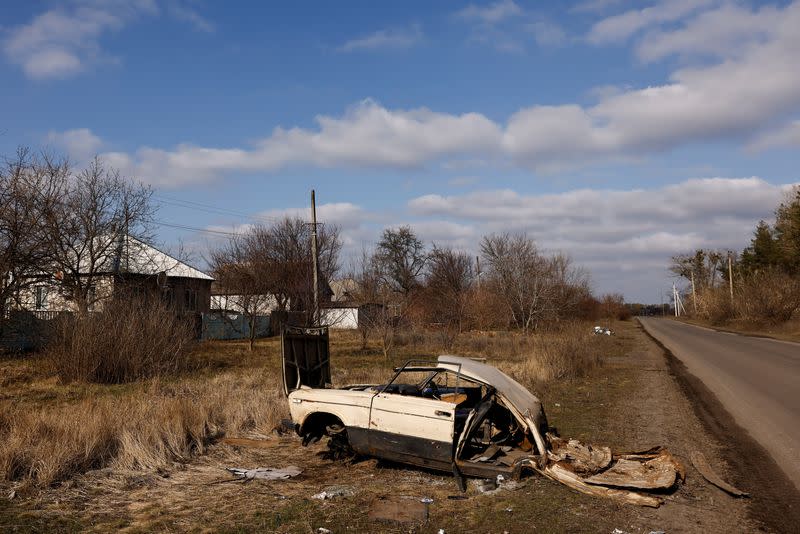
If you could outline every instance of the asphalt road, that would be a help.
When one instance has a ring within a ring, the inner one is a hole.
[[[716,397],[739,425],[749,431],[752,437],[765,448],[799,490],[800,488],[800,344],[721,332],[661,318],[639,318],[644,328],[685,364],[689,372],[701,380]]]

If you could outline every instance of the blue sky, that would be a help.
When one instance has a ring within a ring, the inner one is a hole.
[[[698,247],[742,248],[759,218],[768,218],[788,187],[797,182],[800,147],[800,2],[756,2],[713,0],[591,0],[567,4],[502,0],[486,2],[358,2],[226,3],[197,0],[78,0],[10,3],[0,16],[0,154],[11,154],[19,144],[65,153],[78,165],[97,154],[127,175],[152,184],[160,204],[159,221],[200,229],[230,231],[288,213],[305,214],[310,188],[316,188],[321,220],[341,225],[348,254],[372,244],[383,227],[410,223],[424,239],[475,252],[482,234],[524,230],[544,249],[565,251],[591,272],[596,292],[622,291],[628,299],[655,303],[671,281],[665,268],[671,255]],[[198,264],[219,235],[161,226],[159,240],[194,251]]]

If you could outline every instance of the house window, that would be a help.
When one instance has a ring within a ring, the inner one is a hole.
[[[184,299],[184,307],[185,311],[197,311],[197,291],[192,289],[186,289]]]
[[[35,310],[44,310],[47,306],[47,288],[43,286],[36,286],[35,289]]]

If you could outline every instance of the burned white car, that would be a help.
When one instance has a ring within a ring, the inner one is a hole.
[[[551,434],[541,402],[524,387],[494,367],[467,357],[444,355],[434,361],[412,360],[396,370],[385,384],[351,385],[335,389],[329,387],[330,375],[327,346],[288,347],[284,340],[284,382],[294,428],[306,444],[328,435],[333,456],[351,452],[453,473],[464,490],[464,476],[518,478],[526,467],[587,493],[616,497],[629,502],[654,506],[660,504],[659,497],[635,493],[624,488],[664,490],[676,484],[682,470],[672,456],[660,449],[614,456],[607,447],[585,446],[574,440],[564,440]]]

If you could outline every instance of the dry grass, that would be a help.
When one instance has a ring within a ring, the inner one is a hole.
[[[800,278],[783,272],[766,270],[754,273],[734,284],[734,294],[732,303],[729,288],[725,287],[710,288],[698,293],[696,318],[716,326],[735,325],[751,330],[759,330],[789,322],[800,313]],[[694,313],[694,304],[691,297],[686,305]]]
[[[161,303],[146,299],[132,298],[113,302],[108,309],[102,312],[85,316],[66,317],[60,320],[46,349],[47,356],[59,377],[64,381],[77,380],[105,383],[121,383],[175,372],[185,365],[187,355],[194,342],[194,333],[192,325],[188,320],[177,317],[174,312]]]
[[[27,488],[50,486],[90,470],[105,467],[127,470],[155,471],[188,461],[222,436],[249,432],[268,433],[288,412],[281,386],[278,340],[259,341],[254,352],[247,351],[246,343],[222,342],[202,344],[192,356],[194,370],[181,376],[150,380],[122,386],[78,383],[62,384],[47,374],[46,368],[35,361],[0,366],[11,394],[0,396],[0,479]],[[453,353],[485,357],[492,363],[535,391],[545,383],[582,376],[600,363],[600,355],[608,341],[604,336],[592,336],[589,325],[580,323],[526,337],[507,332],[462,334]],[[388,377],[392,366],[412,357],[433,356],[441,352],[423,334],[401,345],[388,363],[377,348],[362,352],[357,332],[336,332],[332,335],[333,383],[379,383]]]
[[[154,470],[167,467],[175,462],[184,462],[204,450],[209,443],[227,433],[253,430],[267,433],[286,413],[286,406],[276,377],[258,376],[249,377],[228,375],[202,382],[189,382],[174,384],[150,383],[145,391],[120,397],[110,395],[84,399],[74,404],[28,409],[19,406],[6,408],[0,414],[0,477],[8,481],[18,481],[28,486],[44,486],[65,480],[76,474],[100,467]]]

